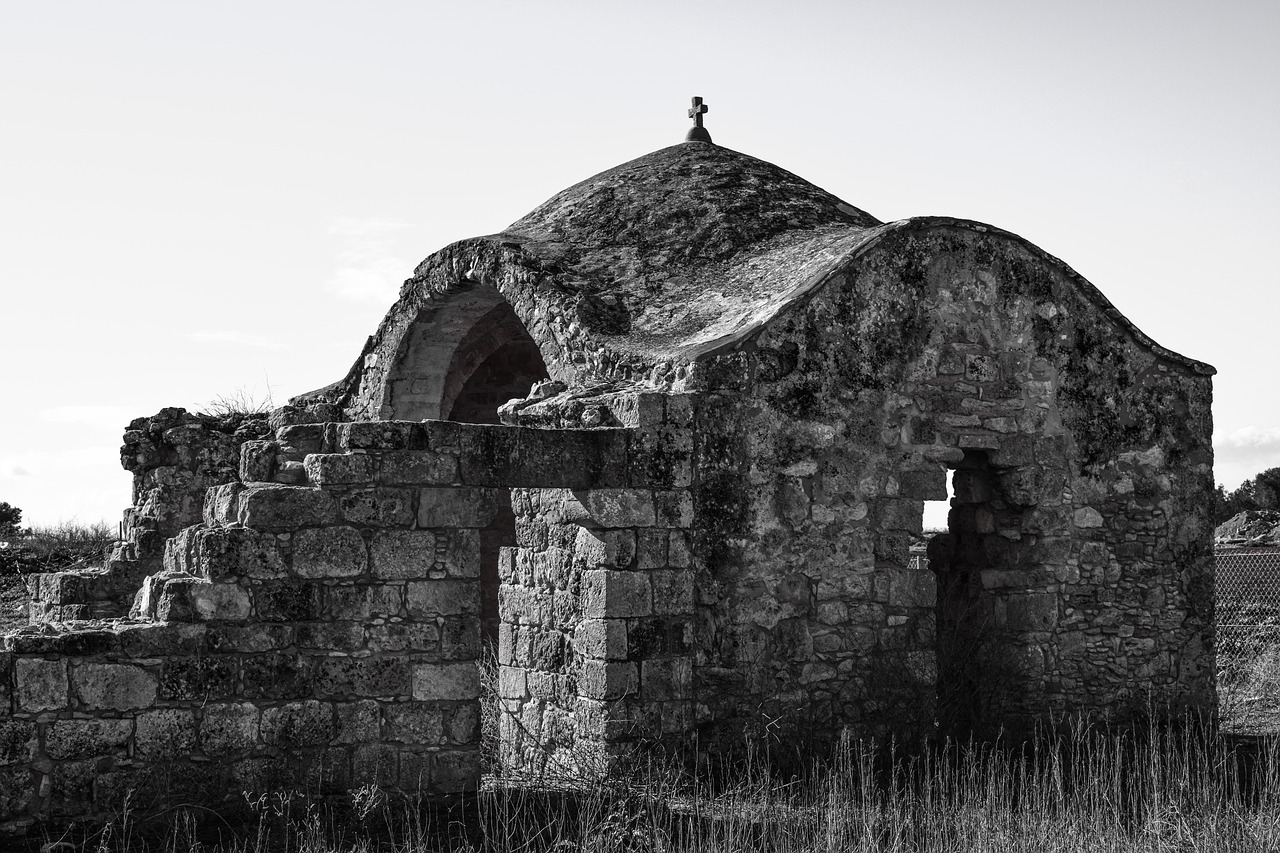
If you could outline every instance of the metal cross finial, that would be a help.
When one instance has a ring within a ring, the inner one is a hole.
[[[686,136],[686,141],[712,142],[710,135],[703,125],[703,115],[709,111],[709,107],[704,104],[702,97],[694,96],[692,100],[692,106],[688,112],[688,117],[694,120],[694,126],[690,128]]]

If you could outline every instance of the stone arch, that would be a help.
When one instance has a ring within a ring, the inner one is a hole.
[[[477,284],[460,289],[423,307],[405,333],[387,379],[382,409],[383,419],[406,420],[442,419],[479,423],[498,423],[497,408],[509,399],[526,395],[534,382],[550,377],[538,346],[513,308],[495,287]]]
[[[498,407],[510,399],[526,396],[534,383],[550,377],[540,349],[511,305],[495,287],[473,283],[423,307],[406,332],[388,378],[383,409],[384,419],[405,420],[433,419],[492,424],[499,424]],[[487,642],[496,643],[498,631],[498,564],[502,547],[516,545],[515,524],[509,492],[501,491],[491,524],[480,532],[482,634]]]

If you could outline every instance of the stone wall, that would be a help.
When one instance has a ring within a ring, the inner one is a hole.
[[[502,759],[507,768],[523,771],[566,773],[585,779],[606,772],[616,758],[641,741],[681,740],[693,724],[694,563],[689,535],[693,524],[692,475],[692,401],[684,395],[608,394],[579,398],[569,395],[506,412],[509,418],[530,424],[574,428],[584,424],[628,426],[629,444],[625,469],[614,479],[600,479],[589,489],[516,489],[513,493],[519,548],[505,551],[501,571],[501,634],[499,643]]]
[[[32,624],[126,616],[142,579],[160,569],[165,542],[185,527],[201,520],[205,495],[209,487],[237,480],[241,444],[268,435],[272,428],[266,416],[217,416],[194,414],[180,408],[165,408],[154,416],[135,419],[127,427],[120,456],[123,467],[133,474],[132,505],[124,513],[119,539],[104,557],[101,567],[35,575],[27,580],[32,599],[28,613]]]
[[[929,638],[935,634],[941,721],[988,731],[1027,726],[1053,712],[1120,719],[1152,710],[1213,709],[1212,562],[1206,512],[1211,485],[1211,369],[1160,350],[1141,338],[1093,288],[1022,242],[942,222],[935,228],[903,233],[833,274],[824,288],[779,318],[739,353],[724,353],[704,375],[721,387],[741,387],[755,404],[707,420],[740,425],[721,459],[741,459],[742,500],[726,478],[727,516],[740,519],[724,533],[747,538],[719,572],[737,586],[712,620],[724,630],[761,620],[749,586],[759,578],[776,591],[760,600],[807,625],[790,667],[802,698],[830,686],[875,682],[868,664],[906,654],[905,676],[927,682]],[[908,571],[906,532],[919,531],[922,500],[944,498],[943,467],[955,470],[949,535],[932,543],[929,558],[938,577],[937,628],[929,620],[933,583]],[[845,719],[857,721],[878,705],[868,692],[859,707],[845,704]],[[744,701],[756,691],[742,674],[738,693]],[[775,659],[786,648],[774,635]]]

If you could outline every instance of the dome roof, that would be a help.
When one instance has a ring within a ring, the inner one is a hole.
[[[648,359],[665,357],[710,343],[762,318],[779,296],[844,254],[880,223],[874,217],[778,166],[714,144],[687,142],[656,151],[596,175],[555,195],[496,237],[539,259],[561,287],[578,293],[586,303],[578,310],[594,333],[612,337],[611,345]]]

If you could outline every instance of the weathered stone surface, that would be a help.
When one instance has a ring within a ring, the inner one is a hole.
[[[581,492],[576,495],[588,511],[590,522],[594,525],[607,528],[642,527],[654,526],[656,519],[653,493],[645,490],[631,489],[592,489]]]
[[[323,490],[302,486],[293,486],[273,484],[254,484],[245,489],[238,497],[236,521],[244,526],[260,530],[290,530],[300,527],[321,526],[333,523],[337,515],[334,499]]]
[[[141,667],[127,664],[101,663],[75,663],[71,668],[71,683],[73,695],[89,709],[125,711],[150,707],[156,700],[158,689],[157,678],[153,673]]]
[[[45,750],[50,758],[57,759],[86,758],[98,756],[112,756],[125,757],[127,747],[133,733],[133,721],[126,719],[66,719],[56,721],[49,726],[45,735]]]
[[[236,755],[256,748],[259,742],[260,710],[250,702],[208,704],[202,708],[199,726],[199,738],[202,751],[210,757]]]
[[[66,708],[69,701],[68,663],[64,660],[19,659],[14,662],[15,698],[17,710],[30,713]]]
[[[435,700],[458,701],[473,699],[479,696],[480,688],[479,671],[474,662],[464,663],[432,664],[418,664],[413,667],[412,680],[412,695],[415,700]]]
[[[429,577],[436,563],[437,538],[431,531],[380,531],[373,538],[371,548],[371,571],[375,577],[389,579],[421,579]]]
[[[413,493],[407,489],[375,488],[358,490],[341,495],[340,506],[342,518],[352,524],[375,527],[406,527],[412,524],[414,519],[413,500]]]
[[[300,576],[310,578],[345,577],[362,574],[366,570],[368,561],[367,548],[364,539],[356,529],[348,526],[339,526],[302,530],[293,535],[292,570]]]
[[[155,760],[172,760],[186,757],[195,749],[197,728],[194,710],[169,708],[145,712],[136,717],[135,751],[138,756]]]
[[[373,457],[365,453],[349,453],[345,454],[311,454],[305,457],[303,463],[307,478],[310,483],[321,486],[364,484],[372,481],[376,464]]]
[[[495,491],[490,489],[467,487],[440,487],[419,489],[419,503],[417,515],[417,526],[424,528],[484,528],[492,523],[498,511],[498,497]]]
[[[289,750],[309,746],[319,746],[328,744],[334,736],[335,724],[332,704],[325,702],[307,700],[263,709],[261,721],[261,736],[265,744],[281,749]]]
[[[480,597],[478,585],[475,581],[443,580],[430,580],[428,581],[411,581],[406,586],[405,602],[408,613],[415,617],[425,617],[446,616],[460,614],[478,614],[480,607]]]

